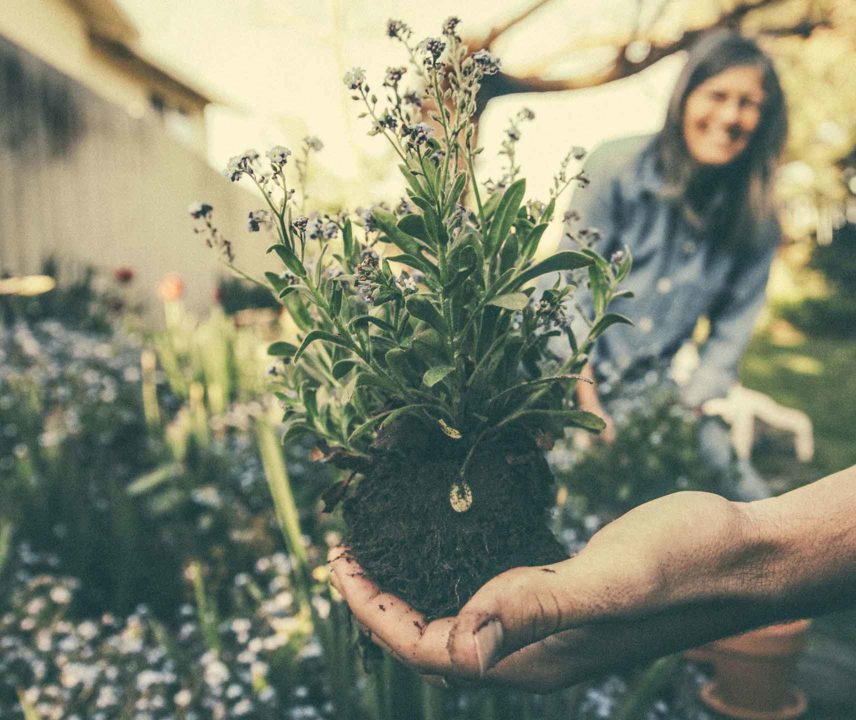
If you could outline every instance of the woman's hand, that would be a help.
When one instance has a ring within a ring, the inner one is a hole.
[[[457,615],[426,623],[422,615],[399,598],[380,591],[342,547],[330,555],[334,583],[371,639],[404,663],[425,676],[450,682],[503,684],[534,692],[547,692],[758,625],[760,613],[748,611],[741,599],[752,593],[741,580],[755,576],[763,564],[763,553],[753,553],[753,522],[747,507],[706,493],[683,492],[662,498],[637,508],[602,529],[576,557],[550,566],[512,569],[491,580],[479,590]]]

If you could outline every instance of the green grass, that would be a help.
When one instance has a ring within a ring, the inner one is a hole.
[[[804,465],[795,460],[792,447],[782,442],[761,442],[754,457],[759,469],[791,487],[826,475],[856,464],[856,342],[846,339],[807,337],[794,343],[776,343],[774,332],[764,331],[753,340],[743,362],[740,379],[748,387],[763,392],[784,405],[802,410],[808,414],[814,426],[816,453],[812,463]]]

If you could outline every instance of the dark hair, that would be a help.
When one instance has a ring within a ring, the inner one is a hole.
[[[720,247],[748,250],[762,240],[759,226],[770,221],[774,214],[771,186],[774,172],[787,137],[787,112],[784,97],[778,77],[771,61],[755,42],[730,30],[717,30],[703,37],[690,51],[688,61],[677,82],[670,100],[665,122],[653,145],[657,167],[665,182],[664,194],[680,202],[685,216],[692,224],[701,229]],[[730,68],[748,65],[760,68],[763,74],[762,83],[765,96],[758,125],[742,153],[724,168],[702,168],[688,151],[683,132],[683,117],[687,98],[700,84]]]

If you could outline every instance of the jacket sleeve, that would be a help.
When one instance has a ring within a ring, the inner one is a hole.
[[[731,275],[728,288],[724,291],[709,314],[711,325],[710,335],[700,350],[700,363],[683,392],[683,399],[688,405],[697,406],[710,399],[725,396],[733,383],[737,380],[739,363],[753,334],[755,323],[766,299],[765,292],[771,265],[778,244],[779,228],[772,222],[762,248],[750,256],[740,260]]]

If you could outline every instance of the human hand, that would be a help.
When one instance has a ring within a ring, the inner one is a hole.
[[[647,503],[603,528],[576,557],[550,566],[511,569],[486,583],[456,615],[426,623],[423,615],[402,600],[379,589],[342,547],[330,552],[333,582],[373,641],[426,678],[451,683],[500,684],[534,692],[547,692],[755,626],[763,621],[764,602],[747,602],[753,590],[746,586],[763,562],[762,554],[752,552],[752,514],[743,506],[706,493],[682,492]]]

